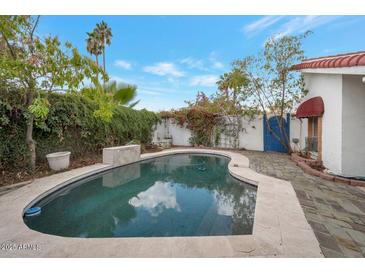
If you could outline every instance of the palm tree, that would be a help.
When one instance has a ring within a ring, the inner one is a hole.
[[[217,81],[218,89],[226,93],[227,103],[229,100],[229,90],[233,91],[232,92],[232,100],[233,106],[236,106],[237,101],[237,97],[242,88],[247,84],[247,76],[240,70],[236,68],[233,69],[233,70],[220,76],[220,79]]]
[[[126,105],[132,108],[139,102],[139,100],[134,102],[131,101],[136,97],[137,93],[137,88],[135,85],[131,85],[122,83],[118,83],[115,81],[111,81],[101,86],[102,91],[104,95],[112,97],[113,100],[116,104],[121,105]]]
[[[229,85],[229,75],[228,73],[224,73],[224,74],[220,76],[220,79],[215,83],[218,85],[218,89],[223,92],[225,93],[227,102],[229,101],[229,91],[228,93]]]
[[[106,66],[105,53],[105,49],[106,45],[110,45],[111,43],[112,34],[111,29],[103,20],[102,22],[97,24],[95,30],[98,36],[102,52],[103,56],[103,68],[105,74],[106,72]]]
[[[247,83],[248,82],[247,77],[242,71],[236,68],[234,68],[229,74],[229,79],[228,84],[229,82],[229,88],[233,90],[233,105],[236,106],[237,98],[237,96],[238,94]]]
[[[87,34],[88,36],[86,40],[87,44],[87,50],[91,55],[95,55],[96,61],[97,66],[99,67],[98,56],[102,53],[102,49],[100,45],[100,38],[98,37],[98,33],[94,31],[90,33],[88,31]]]
[[[139,103],[139,100],[132,102],[137,94],[136,89],[137,91],[137,86],[122,83],[118,83],[113,81],[102,84],[98,83],[97,82],[94,86],[86,87],[81,90],[81,94],[86,97],[94,101],[99,106],[94,112],[94,116],[108,122],[110,122],[112,118],[114,109],[115,109],[119,106],[124,106],[132,108]]]

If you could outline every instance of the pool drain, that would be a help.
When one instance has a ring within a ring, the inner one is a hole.
[[[40,214],[41,212],[41,208],[39,207],[34,207],[27,209],[25,212],[25,216],[27,217],[36,216]]]

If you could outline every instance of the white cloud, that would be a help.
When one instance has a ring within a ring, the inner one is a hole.
[[[224,64],[220,61],[219,61],[217,57],[217,53],[213,50],[206,59],[199,59],[192,57],[187,57],[183,59],[179,60],[180,64],[184,65],[188,68],[191,69],[195,69],[207,72],[212,70],[213,69],[220,69],[224,68]]]
[[[214,62],[213,63],[213,67],[217,69],[221,69],[225,66],[224,65],[222,62],[216,61]]]
[[[254,22],[243,27],[243,31],[247,34],[252,34],[257,33],[267,28],[276,23],[281,19],[284,17],[282,16],[265,16],[260,19],[255,21]]]
[[[128,83],[129,81],[125,79],[115,75],[110,75],[110,77],[109,77],[111,81],[121,82],[124,83]]]
[[[190,57],[188,57],[181,60],[180,59],[180,63],[186,65],[191,69],[195,69],[206,70],[205,66],[204,68],[204,63],[201,59],[197,59]]]
[[[218,77],[216,75],[212,75],[208,74],[210,75],[200,75],[196,76],[191,79],[190,84],[192,86],[204,86],[208,87],[215,86],[217,81],[218,81]]]
[[[352,25],[356,23],[360,23],[361,21],[365,21],[365,17],[363,16],[353,16],[355,17],[350,16],[346,16],[346,17],[339,21],[329,25],[328,28],[329,30],[333,31],[339,29],[344,29],[348,28]]]
[[[281,26],[274,37],[279,38],[283,36],[288,35],[299,33],[302,33],[306,31],[315,29],[316,28],[334,21],[335,20],[336,20],[341,16],[318,16],[310,15],[308,16],[297,16],[293,17],[288,21]]]
[[[161,62],[151,66],[146,66],[144,67],[144,71],[150,73],[161,76],[168,76],[177,77],[181,77],[185,75],[185,73],[177,68],[175,65],[176,64],[165,62]]]
[[[208,58],[211,63],[212,67],[216,69],[220,69],[224,68],[224,64],[222,62],[218,61],[217,54],[215,51],[213,51],[209,54],[209,58]]]
[[[182,107],[186,105],[185,104],[183,100],[179,100],[168,98],[165,96],[149,96],[147,100],[144,96],[141,100],[139,104],[134,108],[138,109],[142,109],[145,108],[151,111],[155,111],[158,112],[164,110],[177,109]]]
[[[130,70],[132,68],[132,64],[130,62],[123,60],[119,59],[121,60],[116,60],[114,63],[115,66],[128,70]]]
[[[175,79],[177,78],[169,77],[167,78],[167,82],[170,82],[168,83],[175,84],[179,82]]]
[[[157,95],[155,96],[163,95],[167,93],[171,93],[173,90],[167,88],[163,88],[150,86],[146,86],[142,85],[143,86],[138,87],[137,92],[138,90],[138,93],[150,95]]]
[[[279,38],[283,36],[293,34],[302,33],[308,30],[312,30],[318,27],[332,22],[341,16],[320,16],[310,15],[308,16],[265,16],[243,27],[243,31],[248,35],[253,35],[262,31],[274,25],[280,21],[284,21],[279,26],[275,27],[277,29],[270,33],[275,33],[274,38]]]
[[[147,95],[160,96],[164,94],[161,93],[149,90],[143,89],[139,90],[138,89],[138,93]]]

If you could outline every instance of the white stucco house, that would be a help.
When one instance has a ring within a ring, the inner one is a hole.
[[[361,52],[351,53],[305,60],[293,68],[301,71],[304,77],[305,85],[308,92],[302,103],[297,110],[297,118],[304,119],[308,119],[307,139],[309,149],[315,151],[319,160],[322,160],[324,166],[332,173],[346,177],[361,177],[365,178],[365,51]]]

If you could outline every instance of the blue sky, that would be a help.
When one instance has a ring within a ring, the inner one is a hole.
[[[138,86],[138,99],[142,100],[136,108],[145,108],[155,111],[181,107],[185,105],[184,101],[194,99],[197,91],[203,91],[209,94],[215,93],[216,87],[215,82],[220,75],[230,69],[230,64],[233,60],[255,54],[262,49],[265,40],[270,36],[279,36],[285,34],[298,34],[310,29],[314,32],[303,44],[306,56],[313,57],[356,51],[365,50],[365,36],[363,31],[365,23],[365,16],[42,16],[38,31],[42,35],[50,34],[59,36],[62,41],[71,41],[83,54],[87,54],[85,41],[87,32],[92,30],[97,22],[104,20],[112,29],[113,37],[111,46],[107,48],[107,71],[111,78]]]

